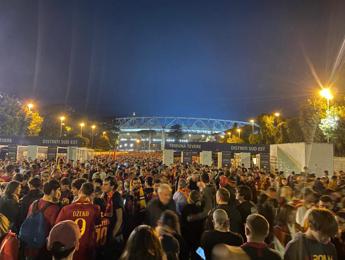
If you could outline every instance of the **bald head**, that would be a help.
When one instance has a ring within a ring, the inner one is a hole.
[[[213,220],[215,229],[220,229],[225,230],[229,229],[229,219],[228,215],[226,211],[222,209],[218,209],[213,212]]]

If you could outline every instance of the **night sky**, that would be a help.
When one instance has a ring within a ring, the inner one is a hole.
[[[277,1],[256,1],[182,0],[139,1],[65,0],[48,0],[34,1],[0,0],[0,91],[23,98],[31,98],[39,101],[41,107],[50,104],[65,104],[74,107],[78,112],[96,116],[129,116],[135,111],[138,116],[187,116],[245,120],[262,112],[280,111],[284,114],[292,114],[297,111],[297,105],[317,88],[306,61],[306,56],[310,59],[323,82],[327,82],[337,53],[345,35],[345,1]],[[338,90],[344,89],[344,69],[339,69],[335,77]]]

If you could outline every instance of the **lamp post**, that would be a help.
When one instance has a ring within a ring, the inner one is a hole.
[[[60,118],[60,139],[62,136],[62,128],[64,124],[65,118],[66,120],[65,116],[60,116],[59,120]]]
[[[94,137],[94,130],[96,127],[96,125],[92,125],[91,128],[91,146],[93,149]]]
[[[281,115],[279,112],[276,112],[273,114],[275,118],[274,122],[276,127],[278,126],[278,120]]]
[[[136,144],[138,152],[140,150],[140,146],[141,140],[140,139],[136,139]]]
[[[330,107],[330,99],[331,101],[334,97],[330,89],[328,88],[322,88],[319,93],[321,97],[325,98],[327,101],[327,111],[329,111]]]
[[[236,131],[238,132],[239,136],[240,139],[241,137],[241,129],[239,127]]]
[[[85,125],[84,121],[83,123],[82,121],[80,124],[80,132],[81,138],[83,135],[83,128]]]
[[[28,103],[27,105],[29,112],[31,112],[33,107],[34,107],[33,103]]]
[[[325,98],[327,101],[327,111],[329,114],[330,108],[330,99],[331,101],[334,97],[330,89],[331,88],[322,88],[319,93],[321,97]],[[327,143],[329,143],[330,139],[328,134],[327,137]]]
[[[252,134],[254,134],[254,123],[255,123],[254,119],[251,119],[250,121],[252,128]]]

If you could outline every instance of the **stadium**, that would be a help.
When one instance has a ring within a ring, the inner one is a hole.
[[[175,117],[134,117],[117,118],[113,120],[113,125],[117,130],[119,134],[119,142],[118,149],[123,151],[148,150],[160,150],[165,147],[165,142],[179,142],[183,143],[192,142],[204,142],[215,141],[217,137],[223,135],[225,131],[234,127],[241,127],[249,125],[253,125],[253,123],[242,121],[204,118]]]

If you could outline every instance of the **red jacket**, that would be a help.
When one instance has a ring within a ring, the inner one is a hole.
[[[0,246],[0,260],[18,260],[19,245],[19,241],[15,234],[10,231],[9,231],[2,240]]]

